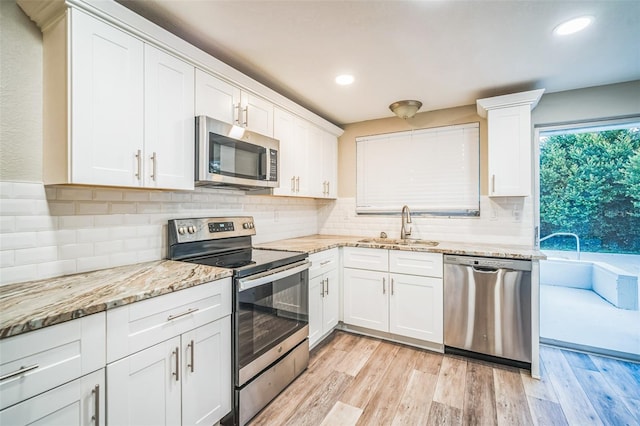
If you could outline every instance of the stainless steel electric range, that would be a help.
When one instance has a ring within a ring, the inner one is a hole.
[[[244,425],[301,373],[307,368],[309,356],[308,333],[308,269],[310,265],[306,253],[252,248],[251,237],[256,233],[252,216],[185,219],[175,219],[168,222],[169,259],[233,269],[234,275],[232,334],[234,384],[233,389],[234,411],[223,420],[224,424]]]

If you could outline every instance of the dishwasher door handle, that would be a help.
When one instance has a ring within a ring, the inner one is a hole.
[[[477,272],[484,273],[497,273],[499,269],[499,268],[488,267],[476,266],[472,266],[472,269]]]

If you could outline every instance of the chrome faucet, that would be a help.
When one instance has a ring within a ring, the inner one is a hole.
[[[401,228],[400,238],[404,240],[405,239],[409,236],[411,235],[411,227],[407,230],[405,225],[411,223],[411,214],[408,206],[404,205],[402,208],[401,215],[401,219],[402,223]]]

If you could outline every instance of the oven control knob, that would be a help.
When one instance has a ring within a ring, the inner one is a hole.
[[[249,223],[243,223],[243,229],[248,229],[249,227]]]
[[[188,232],[191,234],[195,233],[196,231],[196,227],[194,226],[189,226],[188,228]]]
[[[254,228],[254,224],[253,222],[249,222],[248,224],[250,229],[253,229]]]
[[[180,235],[184,235],[186,232],[186,228],[184,227],[180,227],[178,228],[178,232]]]

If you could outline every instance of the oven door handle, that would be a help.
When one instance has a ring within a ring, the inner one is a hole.
[[[266,273],[255,276],[239,279],[238,282],[239,292],[241,292],[267,283],[291,276],[297,273],[301,272],[310,268],[311,264],[308,259],[296,263],[271,270]]]

